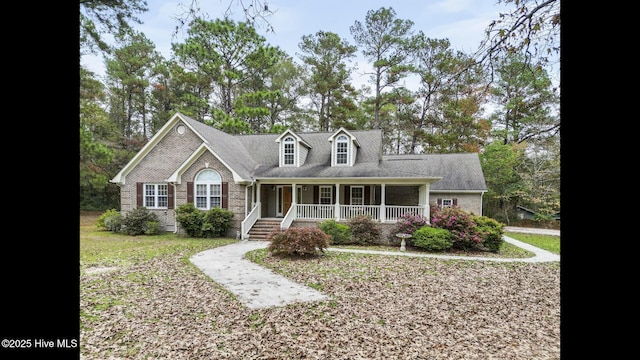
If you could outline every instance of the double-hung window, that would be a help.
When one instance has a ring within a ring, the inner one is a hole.
[[[337,137],[336,144],[336,164],[348,164],[348,140],[346,136],[345,135],[341,135]]]
[[[204,170],[197,175],[195,179],[195,207],[201,210],[209,210],[218,207],[222,207],[222,184],[220,175],[215,170]]]
[[[295,141],[293,137],[289,136],[284,139],[283,160],[284,165],[294,165],[295,163]]]
[[[364,187],[360,186],[352,186],[350,189],[351,193],[350,195],[351,201],[351,205],[364,205]]]
[[[168,208],[168,184],[144,184],[144,206],[151,209],[156,208]]]
[[[320,186],[319,189],[320,190],[319,194],[319,198],[320,204],[331,204],[332,202],[332,186]]]

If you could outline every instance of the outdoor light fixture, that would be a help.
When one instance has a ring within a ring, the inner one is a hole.
[[[307,187],[305,186],[303,186],[302,189],[303,191],[307,191]]]

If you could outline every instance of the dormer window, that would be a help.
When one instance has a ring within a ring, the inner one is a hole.
[[[311,147],[307,142],[290,130],[287,130],[274,141],[279,144],[279,167],[297,167],[305,165],[306,158]]]
[[[295,163],[295,141],[293,137],[289,136],[284,139],[283,145],[284,144],[283,154],[284,158],[283,161],[284,165],[294,165]]]
[[[336,144],[336,164],[348,164],[348,152],[349,154],[348,147],[348,140],[346,136],[345,135],[341,135],[337,137]]]
[[[355,136],[342,127],[327,139],[332,143],[331,148],[331,162],[332,166],[353,166],[355,162],[357,153],[357,149],[360,145]]]

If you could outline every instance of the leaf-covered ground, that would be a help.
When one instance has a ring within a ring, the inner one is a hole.
[[[502,263],[370,255],[328,252],[323,257],[301,260],[285,259],[268,256],[265,249],[247,255],[261,258],[265,265],[291,279],[315,288],[330,296],[331,300],[255,310],[246,308],[228,292],[186,261],[182,253],[152,259],[139,265],[98,272],[84,272],[81,276],[81,359],[421,359],[560,359],[560,263]]]

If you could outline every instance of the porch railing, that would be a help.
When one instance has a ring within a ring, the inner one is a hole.
[[[246,218],[242,221],[241,226],[241,239],[243,240],[247,238],[250,229],[261,216],[261,211],[260,213],[261,206],[260,202],[255,202],[254,206]]]
[[[331,204],[297,204],[297,212],[296,217],[297,219],[314,220],[318,220],[335,218],[334,211],[335,205]]]
[[[386,222],[396,222],[405,214],[410,213],[416,215],[420,215],[425,216],[425,208],[422,206],[385,206]]]
[[[339,217],[335,217],[335,205],[331,204],[296,204],[296,219],[311,220],[324,220],[329,219],[344,220],[348,220],[360,215],[369,215],[373,220],[385,222],[397,222],[404,214],[408,213],[424,215],[425,209],[423,206],[393,206],[387,205],[383,206],[379,205],[339,205]],[[381,213],[384,213],[384,218],[381,217]]]

